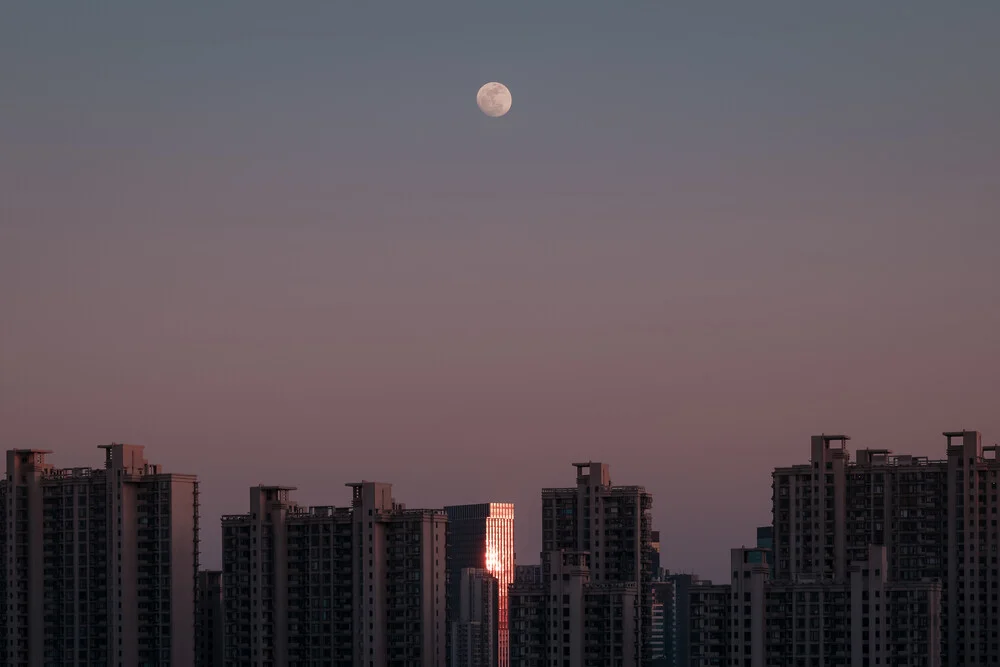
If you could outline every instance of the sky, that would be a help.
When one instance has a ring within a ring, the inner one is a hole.
[[[201,478],[203,563],[219,566],[219,514],[247,512],[251,484],[290,484],[303,504],[347,504],[353,480],[391,481],[397,499],[412,507],[492,501],[516,503],[518,563],[538,562],[541,487],[574,485],[573,461],[606,461],[616,484],[644,484],[654,495],[654,527],[662,532],[665,567],[725,579],[729,548],[753,543],[755,527],[770,522],[770,470],[807,460],[810,435],[835,432],[852,435],[852,444],[943,457],[945,430],[978,429],[988,443],[999,441],[1000,317],[1000,4],[989,0],[808,3],[636,2],[188,2],[10,3],[0,24],[0,446],[52,448],[56,465],[101,465],[100,443],[143,443],[150,460]],[[477,111],[475,91],[494,79],[511,88],[513,109],[498,120]]]

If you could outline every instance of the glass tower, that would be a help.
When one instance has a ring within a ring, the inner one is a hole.
[[[448,516],[447,534],[449,587],[449,609],[452,613],[458,609],[459,585],[463,568],[480,568],[497,578],[498,585],[497,646],[498,666],[505,667],[509,666],[508,589],[514,579],[515,565],[514,538],[514,505],[510,503],[483,503],[477,504],[449,506],[444,508]]]

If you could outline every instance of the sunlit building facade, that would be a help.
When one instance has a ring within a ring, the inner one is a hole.
[[[472,568],[485,570],[497,580],[498,612],[495,620],[497,640],[496,663],[500,667],[506,667],[509,663],[509,634],[508,587],[514,581],[515,567],[514,530],[514,505],[510,503],[482,503],[444,507],[448,517],[447,529],[449,592],[449,621],[455,623],[460,606],[461,574],[463,569]]]

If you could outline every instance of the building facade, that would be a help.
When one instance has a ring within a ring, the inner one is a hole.
[[[302,507],[290,499],[291,487],[252,487],[249,514],[223,516],[223,569],[226,665],[268,667],[316,665],[387,667],[443,667],[446,663],[446,514],[441,510],[409,510],[392,498],[390,484],[363,482],[353,484],[350,507]]]
[[[131,667],[136,665],[191,664],[195,659],[195,596],[199,554],[197,477],[168,473],[145,459],[142,446],[115,444],[104,446],[104,467],[59,469],[45,460],[50,451],[24,449],[7,451],[7,475],[0,488],[4,519],[0,524],[0,593],[9,604],[0,605],[0,654],[3,664],[18,667],[77,665]]]
[[[496,667],[499,661],[499,602],[500,598],[499,583],[496,577],[485,569],[467,568],[460,571],[458,581],[452,583],[458,592],[453,618],[449,625],[450,639],[450,667]]]
[[[444,507],[448,517],[447,531],[449,598],[449,628],[459,612],[463,569],[483,569],[497,580],[498,613],[492,618],[496,625],[496,664],[500,667],[507,667],[509,661],[508,590],[514,579],[515,558],[514,539],[514,506],[510,503],[482,503]]]
[[[674,574],[665,571],[661,578],[653,583],[652,667],[687,667],[689,663],[690,635],[690,594],[692,587],[699,583],[698,576],[689,574]]]
[[[573,463],[577,471],[575,487],[542,489],[542,536],[543,552],[585,552],[589,554],[588,569],[594,583],[633,585],[638,592],[637,661],[644,665],[651,659],[652,589],[654,550],[651,512],[652,496],[641,486],[616,486],[612,484],[609,465],[597,462]],[[558,558],[543,557],[543,570],[551,563],[559,562]]]
[[[541,565],[537,564],[532,564],[528,565],[515,565],[514,583],[519,584],[542,584],[543,582]]]
[[[635,665],[640,664],[639,625],[641,621],[639,588],[630,582],[599,582],[592,580],[589,565],[590,554],[586,552],[548,552],[543,555],[543,581],[538,581],[530,572],[525,578],[517,580],[510,590],[511,636],[511,663],[513,667],[600,667],[606,665]]]
[[[651,659],[653,538],[651,526],[652,497],[640,486],[613,486],[607,464],[591,462],[573,464],[577,471],[575,487],[542,489],[542,561],[539,570],[520,570],[511,591],[512,666],[647,665]],[[540,581],[532,579],[537,571]]]
[[[543,579],[542,565],[518,565],[515,569],[515,580],[509,590],[510,660],[512,667],[549,667],[547,614],[548,588]]]
[[[996,610],[1000,580],[997,484],[1000,467],[996,446],[983,446],[981,434],[974,431],[945,432],[945,457],[940,459],[894,453],[885,449],[859,449],[852,462],[845,435],[813,436],[809,463],[776,469],[773,475],[774,577],[792,580],[803,577],[846,581],[849,563],[866,558],[868,545],[885,545],[889,577],[895,582],[940,581],[943,585],[941,651],[943,663],[949,667],[994,664],[1000,653],[1000,614]]]
[[[198,574],[195,641],[196,647],[195,667],[222,667],[224,663],[224,632],[222,598],[222,572],[214,570],[202,570]]]
[[[939,667],[940,663],[940,606],[942,586],[937,581],[891,582],[885,547],[870,547],[868,559],[848,565],[846,580],[836,581],[802,577],[798,580],[771,580],[765,549],[733,549],[731,556],[732,578],[730,585],[698,586],[691,591],[691,667],[738,665],[749,667],[869,667],[886,664],[895,667]]]

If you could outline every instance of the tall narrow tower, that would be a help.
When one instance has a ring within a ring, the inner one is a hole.
[[[445,507],[448,517],[448,528],[449,615],[451,623],[458,620],[462,574],[462,570],[469,568],[482,569],[497,579],[498,614],[496,618],[497,652],[497,666],[506,667],[509,663],[509,629],[508,592],[509,586],[514,580],[515,561],[514,538],[514,505],[510,503],[483,503]]]

